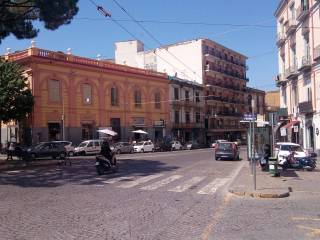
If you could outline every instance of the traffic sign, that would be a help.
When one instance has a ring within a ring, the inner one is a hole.
[[[256,119],[256,115],[248,114],[244,114],[243,119],[245,121],[255,121]]]

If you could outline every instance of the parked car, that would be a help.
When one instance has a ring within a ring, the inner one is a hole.
[[[53,142],[44,142],[28,148],[27,147],[24,157],[28,158],[26,159],[34,160],[38,158],[46,158],[50,157],[53,159],[59,158],[60,159],[64,159],[67,155],[67,153],[65,147],[61,144],[60,144]]]
[[[289,142],[277,142],[275,146],[275,153],[278,158],[279,163],[280,162],[285,160],[284,159],[290,154],[290,152],[294,151],[295,153],[294,157],[307,157],[308,155],[306,151],[298,144]]]
[[[178,141],[172,141],[171,144],[171,150],[182,150],[183,148],[182,144]]]
[[[90,155],[99,154],[101,150],[101,146],[103,141],[104,140],[98,139],[94,140],[90,140],[84,141],[78,145],[79,146],[75,148],[75,154],[77,155],[81,155],[85,156],[86,155]]]
[[[67,155],[71,157],[72,155],[73,157],[75,153],[75,149],[73,145],[72,147],[72,142],[68,141],[52,141],[55,143],[63,145],[66,149]]]
[[[206,145],[198,143],[199,142],[187,142],[185,146],[185,149],[189,150],[196,149],[205,148],[206,146]]]
[[[111,146],[111,150],[118,154],[125,153],[132,153],[134,152],[134,148],[133,148],[132,144],[131,144],[128,142],[119,142],[117,143],[116,143]]]
[[[236,160],[240,160],[239,155],[239,151],[237,145],[233,142],[220,142],[222,143],[218,143],[215,148],[215,160],[228,159]]]
[[[155,148],[153,143],[150,141],[144,141],[136,143],[133,147],[134,147],[134,152],[153,152]]]
[[[172,146],[171,142],[161,142],[154,144],[154,151],[161,152],[170,151],[172,150]]]
[[[225,140],[219,139],[221,140],[217,140],[213,143],[212,143],[211,147],[214,148],[215,148],[216,144],[223,142],[227,142],[227,140]]]

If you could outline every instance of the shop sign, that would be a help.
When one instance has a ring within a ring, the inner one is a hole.
[[[280,131],[280,135],[282,136],[286,136],[286,129],[285,128],[281,128]]]
[[[137,117],[133,118],[133,125],[144,125],[144,118],[142,117]]]
[[[293,126],[293,129],[295,133],[298,133],[299,131],[299,127],[297,126]]]

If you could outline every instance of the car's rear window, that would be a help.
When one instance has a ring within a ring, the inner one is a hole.
[[[281,150],[284,151],[296,151],[301,152],[303,151],[301,147],[300,146],[290,145],[281,145]]]
[[[232,149],[232,143],[219,143],[218,145],[219,149],[229,150]]]

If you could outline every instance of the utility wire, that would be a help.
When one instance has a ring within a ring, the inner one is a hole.
[[[111,14],[104,14],[108,12],[106,11],[105,11],[103,7],[96,4],[93,0],[89,0],[96,8],[97,6],[97,10],[102,13],[105,17],[108,17],[122,29],[126,32],[132,37],[137,40],[143,42],[138,38],[132,33],[122,25],[116,20],[112,18]],[[172,64],[156,53],[156,51],[153,51],[153,53],[165,62],[171,66],[175,69],[179,70],[181,73],[182,71],[178,69]],[[145,44],[146,47],[152,49],[147,45]]]
[[[152,39],[160,45],[160,47],[164,45],[148,30],[139,22],[121,5],[119,3],[117,0],[113,0],[113,1],[122,11],[128,15],[130,19],[131,19],[147,33]],[[167,48],[162,48],[166,51],[173,57],[178,61],[184,66],[188,69],[195,75],[201,79],[202,79],[202,76],[200,76],[192,69],[188,66],[181,60],[175,55],[168,50]]]

